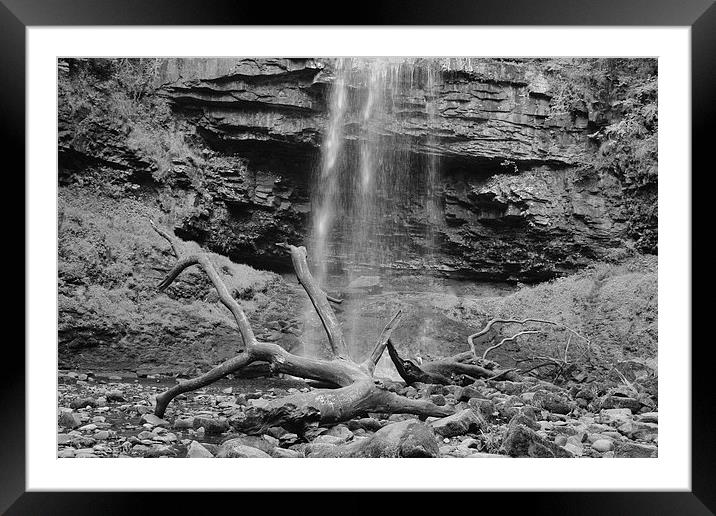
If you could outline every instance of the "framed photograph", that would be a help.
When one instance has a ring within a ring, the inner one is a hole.
[[[703,345],[692,339],[692,169],[705,161],[713,100],[716,11],[711,2],[530,2],[412,3],[410,9],[363,3],[348,23],[317,19],[303,5],[285,10],[183,1],[135,5],[113,1],[3,1],[0,11],[3,74],[0,92],[7,153],[18,157],[26,191],[25,350],[12,364],[2,395],[6,410],[1,508],[11,514],[117,513],[136,512],[138,492],[172,492],[161,504],[186,509],[184,492],[345,491],[474,492],[497,499],[510,490],[531,512],[710,514],[716,505],[708,364]]]

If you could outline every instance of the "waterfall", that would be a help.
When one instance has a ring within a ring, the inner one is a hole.
[[[312,185],[311,234],[307,245],[310,263],[316,279],[328,290],[332,287],[365,288],[373,285],[388,286],[393,276],[402,270],[423,271],[435,268],[435,227],[442,219],[439,191],[439,165],[434,143],[436,122],[438,115],[436,90],[439,86],[438,62],[426,59],[362,58],[341,58],[335,62],[335,77],[328,94],[328,119],[322,145],[321,160]],[[361,307],[355,304],[346,309],[344,326],[349,344],[356,341],[355,312]],[[306,340],[318,337],[313,331]]]

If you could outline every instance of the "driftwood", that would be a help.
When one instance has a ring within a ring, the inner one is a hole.
[[[389,355],[401,377],[409,385],[418,382],[422,383],[467,385],[479,379],[494,380],[501,378],[512,380],[519,380],[519,376],[515,370],[490,369],[481,365],[474,360],[471,352],[464,352],[451,357],[435,361],[427,362],[419,366],[409,360],[402,359],[389,340],[388,347]]]
[[[261,433],[275,425],[298,431],[311,424],[335,423],[371,413],[407,413],[423,416],[445,417],[453,413],[453,409],[446,406],[438,406],[428,401],[407,398],[388,390],[373,374],[376,365],[388,343],[392,330],[399,322],[400,312],[391,320],[383,331],[373,351],[365,361],[358,363],[351,358],[340,326],[326,294],[313,278],[308,266],[306,248],[284,244],[277,244],[289,252],[298,280],[308,295],[319,316],[328,337],[332,359],[326,360],[295,355],[276,344],[261,342],[257,339],[243,310],[229,292],[220,275],[206,253],[181,257],[178,247],[171,236],[152,224],[156,231],[169,242],[178,261],[157,288],[164,290],[187,268],[198,265],[204,270],[218,293],[220,301],[232,314],[244,345],[237,355],[199,376],[179,383],[156,397],[155,414],[162,418],[170,402],[178,395],[204,387],[232,373],[239,373],[250,365],[262,362],[268,364],[270,371],[312,380],[337,387],[333,389],[321,389],[298,393],[270,401],[260,407],[252,407],[246,410],[244,417],[233,422],[235,428],[247,433]]]

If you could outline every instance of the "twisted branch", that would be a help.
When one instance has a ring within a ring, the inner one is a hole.
[[[489,321],[482,330],[469,336],[467,338],[470,349],[474,357],[478,358],[474,340],[488,333],[495,324],[521,324],[521,325],[532,322],[537,323],[547,324],[563,328],[586,342],[587,350],[589,350],[591,345],[590,340],[571,328],[562,323],[542,319],[528,318],[520,320],[516,319],[506,319],[496,318]]]
[[[499,343],[489,347],[483,352],[482,359],[485,360],[488,353],[493,350],[499,348],[507,342],[515,340],[519,336],[527,334],[535,334],[541,332],[538,330],[526,330],[516,334],[511,337],[503,338]]]

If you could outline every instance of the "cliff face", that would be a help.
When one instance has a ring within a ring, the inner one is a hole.
[[[599,146],[590,138],[608,114],[581,102],[560,110],[554,105],[558,86],[541,61],[480,60],[442,63],[436,101],[438,118],[428,121],[420,81],[396,101],[394,111],[384,114],[381,126],[385,139],[395,138],[396,145],[408,142],[416,164],[429,153],[439,159],[442,220],[433,228],[440,270],[445,274],[483,279],[535,281],[578,268],[595,259],[603,259],[630,246],[625,210],[628,202],[621,179],[592,167]],[[170,213],[178,235],[196,241],[239,262],[278,269],[291,266],[272,244],[279,241],[305,242],[311,206],[310,189],[328,119],[327,95],[335,74],[333,59],[223,59],[161,59],[152,71],[152,94],[168,100],[170,110],[160,123],[181,139],[186,152],[174,152],[160,171],[147,148],[134,144],[137,132],[107,117],[93,117],[92,138],[78,138],[76,128],[87,121],[60,99],[60,179],[69,182],[90,175],[97,179],[127,184],[153,198],[157,206]],[[421,206],[397,206],[408,229],[426,224]],[[417,235],[410,243],[412,253],[401,266],[419,269],[426,242]],[[343,130],[348,142],[360,140],[360,133],[350,119]],[[350,95],[360,97],[364,84],[350,84]],[[418,59],[412,64],[417,71],[425,63]],[[72,62],[63,73],[75,74]],[[111,94],[99,88],[99,96]]]

